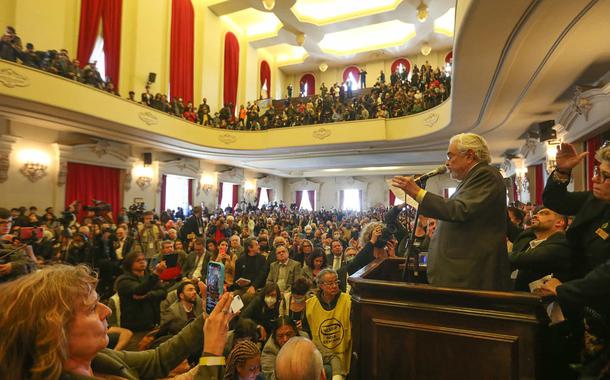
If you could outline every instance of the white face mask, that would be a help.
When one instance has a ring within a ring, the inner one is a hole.
[[[277,302],[276,297],[271,296],[267,296],[264,298],[265,304],[268,306],[266,307],[272,308],[276,303]]]

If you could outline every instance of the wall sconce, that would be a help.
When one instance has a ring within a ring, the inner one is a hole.
[[[419,21],[420,22],[425,22],[428,16],[428,8],[426,4],[425,4],[422,0],[417,8],[417,18]]]
[[[146,188],[151,185],[152,181],[153,174],[153,170],[150,166],[144,165],[134,167],[133,174],[136,179],[136,183],[142,191]]]
[[[256,184],[252,181],[246,181],[244,184],[244,195],[247,197],[251,197],[253,196],[256,189]]]
[[[202,190],[207,194],[209,193],[209,192],[213,187],[214,180],[212,176],[210,175],[204,175],[201,180],[200,182]]]
[[[515,160],[515,170],[516,184],[519,192],[527,192],[529,188],[529,182],[527,176],[528,170],[523,160],[519,159],[520,160]]]
[[[555,169],[556,163],[556,156],[557,150],[562,141],[559,140],[550,140],[546,142],[546,170],[549,174]]]
[[[40,151],[34,150],[25,150],[20,152],[19,156],[22,163],[23,161],[23,165],[20,170],[21,173],[32,182],[36,182],[47,174],[46,171],[48,167],[49,161],[49,157],[44,153]]]

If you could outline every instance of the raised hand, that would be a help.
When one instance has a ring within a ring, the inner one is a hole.
[[[561,143],[557,150],[556,157],[556,165],[559,170],[567,173],[573,169],[583,159],[587,156],[588,152],[583,152],[578,154],[572,144],[565,143]]]

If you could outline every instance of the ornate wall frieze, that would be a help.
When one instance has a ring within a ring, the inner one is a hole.
[[[317,139],[322,140],[330,136],[332,133],[329,129],[325,128],[319,128],[312,133],[312,136]]]
[[[423,122],[424,126],[431,128],[432,127],[437,123],[439,118],[439,114],[435,113],[433,113],[431,114],[425,118]]]
[[[0,83],[9,88],[22,87],[28,87],[30,84],[29,78],[26,76],[18,72],[11,68],[0,69]]]
[[[156,115],[149,111],[141,111],[143,112],[139,112],[138,117],[145,123],[150,126],[151,125],[155,125],[159,123],[159,121]]]
[[[218,137],[219,140],[223,143],[228,145],[236,142],[237,138],[235,135],[230,134],[226,133],[228,134],[223,134]]]

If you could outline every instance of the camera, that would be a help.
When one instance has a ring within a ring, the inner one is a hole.
[[[135,203],[129,206],[129,207],[126,213],[128,217],[131,222],[136,222],[142,219],[143,215],[145,211],[145,205],[142,201],[141,203]]]
[[[375,244],[376,249],[377,248],[384,248],[387,244],[395,235],[397,231],[397,227],[395,225],[391,224],[387,224],[385,228],[383,228],[382,233],[377,240]]]

